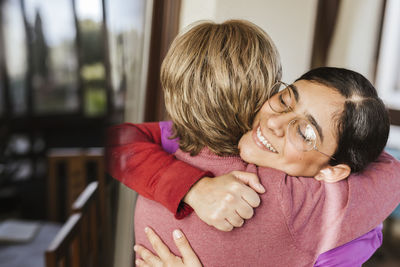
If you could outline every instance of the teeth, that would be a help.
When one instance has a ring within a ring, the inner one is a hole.
[[[273,152],[276,153],[276,151],[273,146],[269,143],[261,133],[261,131],[260,127],[258,127],[256,132],[258,140],[268,149]]]

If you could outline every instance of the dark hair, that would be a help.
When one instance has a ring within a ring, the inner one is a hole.
[[[341,68],[326,67],[322,67],[311,70],[303,75],[298,80],[305,80],[322,84],[335,90],[346,98],[343,111],[339,116],[337,121],[338,133],[338,145],[337,149],[332,157],[336,159],[329,162],[332,165],[343,163],[351,167],[352,172],[356,172],[360,171],[377,158],[383,150],[386,144],[388,137],[390,125],[389,116],[383,102],[378,96],[375,88],[365,77],[358,73],[353,71]]]

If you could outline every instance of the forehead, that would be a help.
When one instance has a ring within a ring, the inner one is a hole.
[[[296,110],[306,116],[311,115],[321,127],[324,136],[335,138],[337,131],[336,126],[337,115],[342,113],[344,107],[345,97],[335,90],[322,84],[309,81],[302,80],[294,82],[295,89],[298,93],[298,102],[296,105]]]

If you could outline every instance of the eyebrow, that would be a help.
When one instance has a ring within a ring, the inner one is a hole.
[[[296,102],[300,101],[299,100],[299,95],[297,86],[293,84],[290,84],[289,86],[294,95]]]
[[[322,143],[324,139],[324,137],[322,131],[322,129],[318,123],[315,119],[311,114],[308,113],[307,112],[306,117],[316,129],[320,137],[321,141]],[[299,102],[300,97],[297,86],[291,83],[290,88],[292,91],[296,100],[296,102]]]

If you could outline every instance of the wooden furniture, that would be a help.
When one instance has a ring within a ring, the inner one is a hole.
[[[72,207],[73,212],[76,212],[82,214],[82,223],[81,227],[82,239],[82,252],[89,258],[85,266],[92,266],[96,267],[99,266],[99,251],[104,251],[105,247],[104,245],[105,235],[101,236],[101,229],[103,229],[103,225],[105,220],[103,220],[98,216],[100,215],[98,202],[99,202],[98,194],[96,194],[98,187],[98,182],[92,182],[87,186],[85,190],[76,200],[73,204]],[[106,253],[101,253],[103,260],[100,262],[104,262],[104,255],[105,257]]]
[[[102,239],[99,245],[99,249],[104,252],[101,255],[102,262],[106,265],[110,263],[113,244],[112,235],[112,227],[114,215],[111,208],[115,200],[115,182],[108,176],[106,176],[104,154],[103,148],[80,148],[70,149],[53,149],[48,152],[48,179],[47,183],[48,201],[48,219],[51,221],[65,222],[68,217],[75,212],[84,212],[78,208],[79,204],[80,194],[90,182],[95,181],[98,183],[97,216],[97,228],[102,234]],[[78,203],[74,202],[77,198]],[[85,221],[89,219],[82,219]]]
[[[101,227],[98,227],[98,218],[99,214],[98,209],[98,182],[91,182],[75,201],[72,206],[73,213],[66,222],[51,243],[45,253],[46,267],[56,267],[60,266],[67,267],[99,267],[104,262],[99,260],[99,244],[101,244],[100,231]]]
[[[81,242],[81,233],[82,215],[79,213],[77,213],[70,216],[70,217],[57,234],[46,251],[45,256],[46,267],[56,267],[60,266],[67,267],[76,267],[83,266],[81,257],[83,256]]]
[[[73,148],[63,149],[51,149],[48,153],[48,163],[47,200],[48,220],[63,222],[72,212],[72,204],[79,195],[91,181],[98,181],[99,185],[99,193],[100,215],[102,218],[106,218],[106,188],[106,181],[105,168],[103,152],[103,148],[93,148],[89,149]],[[89,176],[92,180],[88,180]]]

